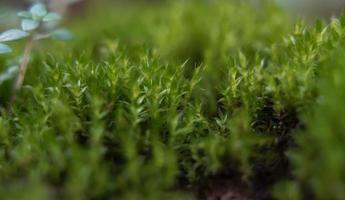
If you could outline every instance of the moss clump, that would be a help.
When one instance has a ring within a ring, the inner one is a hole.
[[[171,2],[148,6],[126,5],[126,14],[120,6],[117,12],[107,12],[107,7],[99,11],[92,10],[92,17],[77,18],[71,23],[78,38],[69,44],[49,43],[42,46],[43,50],[35,53],[23,88],[15,104],[7,105],[3,100],[0,121],[0,192],[5,199],[193,199],[212,182],[228,182],[246,196],[257,199],[263,199],[271,196],[272,186],[285,179],[290,182],[275,190],[278,198],[313,195],[320,200],[328,196],[340,199],[344,196],[342,173],[345,167],[341,164],[342,149],[341,100],[342,75],[341,53],[334,57],[332,52],[344,43],[344,20],[334,20],[328,24],[318,23],[310,27],[301,22],[294,25],[275,7],[267,1],[259,10],[247,3],[239,3],[235,1]],[[334,184],[321,188],[320,184],[330,179]],[[297,146],[292,156],[286,156],[287,150]],[[320,156],[317,160],[314,154],[321,146]],[[2,92],[7,90],[10,83],[1,86]],[[334,70],[323,70],[324,66],[333,66]],[[321,172],[316,166],[324,166]],[[308,115],[311,109],[316,114]],[[49,53],[45,53],[49,44]],[[7,92],[0,95],[6,97]],[[318,102],[320,94],[323,98]]]

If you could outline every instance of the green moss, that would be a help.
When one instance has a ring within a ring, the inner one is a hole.
[[[4,199],[162,199],[195,199],[198,190],[214,179],[227,179],[243,186],[248,195],[268,197],[273,185],[281,180],[290,179],[275,190],[275,196],[297,198],[307,192],[307,187],[319,199],[329,196],[340,199],[344,195],[342,173],[344,169],[342,162],[341,123],[342,51],[335,57],[332,53],[344,40],[344,20],[334,20],[329,24],[318,23],[312,26],[301,23],[294,25],[282,12],[267,1],[260,9],[235,1],[173,2],[145,6],[129,5],[125,7],[94,9],[80,19],[76,18],[70,25],[78,37],[70,44],[46,43],[35,54],[31,62],[25,84],[14,104],[8,106],[4,100],[0,120],[0,192]],[[299,147],[288,158],[285,153],[294,144],[295,136]],[[9,84],[1,86],[1,96],[7,96]],[[329,180],[334,183],[325,188],[319,185]],[[334,67],[331,71],[323,70],[323,66]],[[324,96],[323,103],[317,103],[320,95]],[[312,115],[302,116],[310,112],[311,107],[315,107]],[[322,157],[314,158],[316,152]]]
[[[290,152],[291,160],[295,167],[294,172],[297,178],[297,184],[304,185],[309,189],[316,199],[343,199],[345,194],[343,189],[345,186],[344,178],[345,168],[343,160],[344,144],[343,130],[344,130],[343,116],[345,112],[341,105],[344,100],[345,96],[342,89],[345,83],[343,78],[344,70],[343,56],[344,52],[342,47],[336,50],[329,59],[323,64],[322,73],[322,77],[318,84],[318,88],[320,92],[316,103],[311,110],[304,118],[307,126],[305,131],[298,134],[296,138],[299,147]],[[306,195],[303,190],[298,193]]]

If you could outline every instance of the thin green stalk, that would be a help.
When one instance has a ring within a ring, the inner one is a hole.
[[[28,41],[25,47],[23,58],[21,62],[19,67],[19,71],[17,77],[13,90],[11,101],[12,102],[14,102],[16,99],[17,93],[21,88],[23,84],[25,77],[28,65],[30,58],[31,53],[34,43],[34,39],[32,36]]]

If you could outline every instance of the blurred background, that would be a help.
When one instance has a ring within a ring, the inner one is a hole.
[[[273,42],[278,40],[291,31],[296,18],[302,18],[311,23],[320,18],[325,20],[339,16],[345,7],[345,0],[96,0],[0,0],[0,32],[10,28],[19,27],[19,21],[16,15],[17,12],[26,9],[35,2],[44,2],[53,11],[60,13],[65,16],[61,26],[71,29],[77,36],[75,42],[82,46],[88,43],[91,47],[83,50],[97,58],[102,59],[106,56],[103,50],[104,46],[109,49],[109,40],[111,48],[116,49],[116,41],[129,48],[144,48],[143,44],[155,53],[159,52],[159,56],[171,61],[183,62],[187,60],[194,65],[206,62],[206,60],[217,60],[219,56],[217,52],[208,52],[208,49],[221,46],[229,53],[236,53],[239,49],[245,53],[254,53],[266,54],[265,49],[268,49]],[[223,42],[218,44],[218,40]],[[227,33],[223,35],[219,33]]]
[[[345,0],[273,0],[276,4],[290,12],[294,14],[298,14],[303,15],[309,17],[327,17],[339,15],[340,11],[341,13],[345,7]],[[116,3],[117,5],[126,4],[161,3],[169,1],[167,0],[99,0],[95,1],[91,0],[40,0],[50,3],[51,8],[61,12],[65,12],[68,10],[72,12],[78,10],[82,10],[89,6],[97,4],[102,5],[107,5]],[[5,9],[16,9],[25,7],[31,4],[31,3],[41,1],[39,0],[2,0],[0,4],[2,13],[2,16]],[[243,0],[255,6],[259,6],[262,2],[267,0]],[[218,0],[198,0],[201,2],[209,1],[210,2]]]
[[[128,5],[136,6],[143,8],[154,5],[160,5],[177,1],[163,0],[90,0],[2,0],[0,3],[0,28],[5,28],[15,23],[16,17],[14,13],[19,10],[29,7],[29,5],[35,2],[44,2],[49,5],[50,9],[63,14],[67,14],[71,16],[77,16],[87,12],[93,12],[107,8],[105,9],[109,12],[117,12],[120,10],[124,11],[129,8]],[[322,18],[326,19],[332,17],[338,16],[345,9],[345,0],[244,0],[240,1],[236,0],[226,0],[224,1],[233,2],[244,3],[257,9],[260,10],[260,6],[268,1],[277,6],[278,8],[283,10],[291,16],[300,18],[301,16],[306,18],[308,20],[313,20],[316,18]],[[194,3],[208,3],[219,2],[219,0],[194,0]],[[138,13],[132,13],[140,15],[140,10],[139,8]],[[179,1],[182,2],[189,2],[187,1]]]

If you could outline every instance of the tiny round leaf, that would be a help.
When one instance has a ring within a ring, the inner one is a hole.
[[[22,19],[21,26],[24,31],[31,31],[37,29],[39,25],[39,22],[38,22],[34,20],[28,19],[24,19],[23,21]]]
[[[62,18],[60,14],[56,13],[51,12],[53,13],[48,13],[43,19],[44,22],[49,22],[61,20],[61,18]]]
[[[69,31],[66,29],[60,29],[53,31],[51,34],[52,38],[60,40],[71,40],[73,38],[73,34]]]
[[[42,20],[47,14],[48,13],[45,5],[41,3],[37,3],[39,4],[36,4],[30,8],[30,12],[32,15],[34,20]]]

